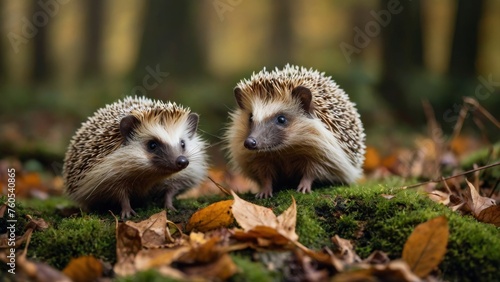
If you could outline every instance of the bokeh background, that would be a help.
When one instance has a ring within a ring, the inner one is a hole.
[[[128,95],[145,95],[152,98],[176,101],[200,113],[202,134],[214,145],[220,141],[229,111],[235,105],[232,90],[238,81],[265,67],[270,69],[290,63],[318,69],[333,77],[357,104],[368,134],[368,143],[386,150],[396,143],[405,143],[415,135],[425,133],[427,122],[422,106],[422,100],[428,100],[433,107],[437,121],[446,133],[451,133],[463,103],[462,96],[473,97],[492,114],[498,116],[500,105],[500,0],[424,0],[420,1],[374,0],[361,1],[301,0],[215,0],[193,1],[127,0],[0,0],[0,157],[15,156],[23,161],[32,160],[59,173],[64,153],[71,136],[83,121],[98,108]],[[481,132],[472,121],[466,120],[465,126],[478,136],[486,134],[490,140],[498,140],[499,130],[486,121]],[[218,145],[210,151],[214,164],[224,164],[224,156]]]

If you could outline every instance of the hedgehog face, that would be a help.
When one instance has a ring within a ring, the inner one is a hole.
[[[299,85],[278,99],[270,99],[277,96],[272,93],[268,96],[258,95],[246,95],[238,88],[235,89],[235,96],[240,109],[240,114],[244,120],[247,115],[248,124],[247,126],[248,130],[247,135],[244,137],[243,146],[249,150],[262,151],[268,151],[279,150],[293,145],[297,134],[304,134],[299,130],[310,122],[311,118],[311,104],[312,96],[309,89]]]
[[[146,171],[159,175],[169,175],[180,171],[188,167],[190,157],[194,150],[195,142],[192,142],[195,135],[198,122],[198,115],[191,112],[191,114],[178,117],[177,119],[170,117],[165,123],[154,120],[146,118],[141,119],[133,115],[125,116],[120,123],[120,131],[124,140],[122,148],[122,152],[129,155],[126,161],[137,163],[141,163],[141,167]],[[134,153],[129,152],[134,149]]]

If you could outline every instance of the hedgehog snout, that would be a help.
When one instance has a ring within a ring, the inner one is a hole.
[[[246,148],[250,150],[254,150],[257,149],[257,142],[255,138],[253,137],[248,137],[244,142],[245,149]]]
[[[176,164],[177,168],[181,169],[181,170],[185,168],[189,165],[189,160],[184,156],[179,156],[176,160]]]

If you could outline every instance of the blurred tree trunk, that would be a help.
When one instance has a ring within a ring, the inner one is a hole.
[[[283,0],[272,1],[273,8],[273,12],[271,24],[272,27],[270,44],[271,56],[271,63],[275,64],[269,66],[274,68],[274,66],[281,67],[288,63],[293,63],[289,61],[292,57],[293,36],[292,21],[292,6],[295,1]]]
[[[163,73],[168,73],[173,77],[192,77],[203,72],[205,65],[202,55],[195,18],[193,16],[194,10],[192,6],[198,4],[192,1],[173,1],[149,0],[146,9],[144,31],[136,71],[136,79],[139,84],[142,84],[142,80],[148,72],[146,68],[155,70],[159,70]]]
[[[390,106],[397,118],[402,119],[406,122],[411,123],[416,121],[413,115],[414,111],[415,105],[410,105],[407,100],[408,94],[407,90],[409,86],[404,84],[409,82],[409,78],[417,71],[423,67],[423,49],[421,19],[421,7],[419,2],[402,2],[401,4],[403,9],[400,13],[391,15],[391,20],[386,27],[382,27],[383,51],[382,57],[383,67],[382,78],[378,88],[381,96]],[[383,0],[380,9],[385,9],[392,0]]]
[[[95,76],[100,74],[101,67],[100,64],[100,57],[102,49],[102,42],[103,4],[103,0],[87,0],[86,3],[87,7],[86,14],[86,34],[84,55],[83,76]]]
[[[32,74],[32,80],[36,82],[41,82],[45,80],[50,77],[50,70],[48,60],[47,51],[47,30],[50,23],[50,18],[49,16],[36,1],[32,1],[32,10],[33,12],[29,15],[44,15],[46,16],[28,17],[33,20],[33,24],[37,30],[37,32],[33,39],[34,47]]]
[[[459,0],[458,4],[451,56],[449,71],[450,74],[460,80],[466,78],[470,78],[476,76],[476,62],[478,49],[479,23],[481,18],[484,1],[482,0],[471,1],[463,0]]]

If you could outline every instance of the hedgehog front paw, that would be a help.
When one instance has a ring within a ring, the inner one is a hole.
[[[264,181],[263,189],[260,193],[256,194],[256,198],[261,199],[265,199],[270,198],[273,196],[272,193],[273,189],[272,188],[272,180],[270,179],[266,179],[265,183]]]
[[[301,180],[298,186],[297,191],[303,193],[303,194],[310,193],[312,189],[312,184],[314,179],[309,177],[304,176]]]
[[[265,189],[265,190],[257,194],[256,193],[256,198],[261,199],[265,199],[273,197],[272,190],[272,189],[269,190]]]
[[[136,216],[137,214],[133,209],[129,207],[128,209],[122,209],[121,213],[121,217],[122,219],[126,219],[132,217],[132,216]]]
[[[137,214],[131,207],[128,197],[126,197],[122,199],[121,204],[121,218],[124,219],[129,218],[132,216],[136,216]]]

